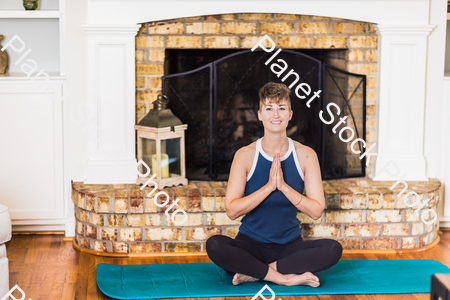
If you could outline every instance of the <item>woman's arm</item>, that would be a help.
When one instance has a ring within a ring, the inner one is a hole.
[[[302,195],[285,183],[282,186],[281,190],[286,197],[295,205],[302,199],[297,208],[315,220],[320,218],[325,207],[325,202],[322,182],[321,178],[320,167],[317,156],[314,150],[305,147],[306,151],[303,150],[304,154],[305,170],[304,174],[305,180],[304,179],[305,187],[306,197]]]
[[[249,159],[253,159],[248,154],[248,150],[241,148],[235,154],[231,167],[226,191],[225,204],[225,209],[228,217],[233,220],[246,213],[252,210],[262,202],[272,191],[276,189],[276,182],[272,180],[275,170],[273,161],[270,173],[270,177],[268,183],[253,193],[245,197],[245,189],[247,181],[246,174],[246,170],[245,166]]]

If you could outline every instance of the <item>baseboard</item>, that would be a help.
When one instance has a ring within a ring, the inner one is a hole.
[[[448,217],[444,217],[439,219],[439,228],[450,228],[450,218]]]
[[[15,232],[44,232],[61,231],[65,232],[65,226],[66,225],[60,224],[58,225],[12,225],[12,231]]]
[[[63,231],[12,231],[12,235],[63,235],[66,233]]]

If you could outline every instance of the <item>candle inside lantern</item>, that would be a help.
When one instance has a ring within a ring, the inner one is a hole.
[[[169,176],[169,162],[168,164],[169,159],[168,155],[165,153],[161,153],[161,178],[168,178]],[[157,157],[155,153],[153,156],[152,154],[152,172],[153,174],[157,173]]]

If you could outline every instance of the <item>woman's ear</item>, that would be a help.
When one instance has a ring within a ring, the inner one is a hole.
[[[259,121],[262,121],[261,116],[260,110],[258,110],[258,117]]]
[[[291,120],[291,119],[293,115],[293,109],[292,111],[291,109],[290,114],[289,120]]]

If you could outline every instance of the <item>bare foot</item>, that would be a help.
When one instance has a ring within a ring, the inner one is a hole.
[[[301,285],[308,285],[312,287],[318,287],[320,284],[318,277],[313,274],[310,272],[306,272],[300,275],[296,274],[289,274],[285,275],[287,278],[287,282],[284,284],[290,286]]]
[[[259,279],[246,275],[238,273],[236,273],[233,278],[233,285],[238,285],[242,283],[248,282],[252,282],[260,280]]]

